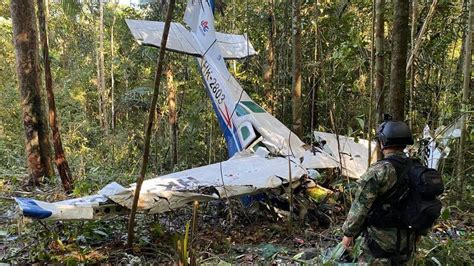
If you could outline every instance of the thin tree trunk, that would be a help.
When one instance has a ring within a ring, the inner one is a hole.
[[[114,66],[114,58],[115,54],[114,43],[114,28],[116,20],[116,16],[114,14],[111,29],[110,45],[111,53],[111,66],[110,70],[111,72],[111,128],[113,132],[115,129],[115,124],[116,120],[115,115],[115,106],[114,99],[115,87]]]
[[[470,99],[470,91],[474,85],[474,80],[471,75],[472,61],[472,46],[473,22],[474,4],[474,0],[470,0],[469,15],[467,23],[466,36],[464,40],[464,49],[463,74],[463,89],[462,94],[461,113],[462,111],[461,120],[461,125],[462,127],[459,145],[458,155],[457,162],[457,171],[458,191],[462,199],[462,194],[464,186],[464,176],[466,175],[464,167],[465,163],[464,153],[465,145],[465,140],[468,135],[467,128],[467,115],[470,108],[469,107],[471,102]]]
[[[105,129],[106,135],[108,132],[108,122],[106,109],[106,100],[107,96],[105,86],[105,80],[104,45],[104,0],[99,0],[99,14],[100,12],[99,19],[99,70],[100,98],[102,110],[100,110],[101,121],[101,125],[103,129]]]
[[[465,54],[465,47],[464,43],[462,43],[461,47],[461,51],[459,52],[460,56],[456,66],[455,76],[461,76],[463,71],[463,64],[464,66],[463,56],[461,56]],[[462,9],[461,15],[462,19],[468,19],[469,14],[470,0],[463,0]],[[462,30],[462,39],[461,37],[462,42],[464,42],[464,41],[466,37],[466,30]],[[461,82],[463,81],[457,79],[459,86],[462,86]],[[459,28],[463,29],[464,27],[462,26]]]
[[[174,83],[174,78],[173,67],[171,62],[166,62],[165,72],[167,82],[168,98],[168,123],[169,127],[170,153],[170,169],[173,169],[176,164],[178,159],[177,156],[177,120],[176,97],[176,87]],[[162,9],[162,13],[163,19],[166,18],[168,7],[167,1],[163,0],[161,4]],[[235,65],[235,59],[234,62],[234,72],[236,72]]]
[[[140,171],[140,175],[137,180],[134,197],[128,224],[128,233],[127,246],[131,247],[133,242],[134,234],[135,217],[142,184],[144,180],[148,164],[150,145],[150,137],[154,119],[160,84],[162,72],[163,72],[163,62],[165,54],[167,40],[171,22],[173,11],[175,4],[175,0],[169,0],[168,8],[160,48],[159,56],[157,62],[157,66],[154,83],[154,90],[149,113],[145,137],[144,152],[142,166]]]
[[[373,116],[373,112],[374,90],[374,86],[375,88],[374,82],[375,48],[375,23],[376,13],[375,15],[376,7],[375,0],[372,3],[372,6],[371,37],[370,70],[370,90],[369,97],[370,103],[369,103],[368,126],[368,131],[367,135],[368,143],[368,165],[372,164],[371,163],[372,153],[372,140]]]
[[[42,107],[43,119],[43,123],[45,126],[44,134],[40,134],[42,137],[43,141],[41,141],[42,145],[41,154],[43,160],[46,168],[46,176],[50,177],[55,175],[53,164],[51,145],[50,136],[50,131],[48,126],[48,122],[49,118],[47,114],[46,108],[47,106],[47,102],[43,100]],[[42,75],[41,65],[39,65],[39,76],[40,88],[42,88],[41,84],[42,78],[41,73]],[[42,91],[41,96],[42,100],[46,98],[45,91]],[[45,14],[48,14],[48,4],[45,7]]]
[[[268,110],[272,115],[274,112],[274,84],[275,62],[275,49],[274,38],[276,29],[275,20],[274,10],[275,6],[274,0],[268,0],[269,8],[268,20],[269,22],[268,38],[267,47],[267,63],[263,78],[264,80],[264,92],[268,109]]]
[[[293,93],[292,98],[293,130],[296,135],[301,138],[303,134],[302,119],[302,105],[301,101],[302,79],[301,71],[302,67],[302,58],[301,35],[301,25],[300,0],[292,0],[292,23],[293,33],[292,37],[293,41],[292,66],[293,70],[292,71],[292,91]]]
[[[383,118],[383,114],[385,110],[384,105],[385,101],[384,97],[385,67],[384,33],[384,12],[385,0],[375,0],[375,89],[375,121],[376,127],[381,123]],[[377,160],[382,158],[382,154],[379,148],[377,150],[377,154],[376,158]],[[377,141],[377,147],[378,147],[379,143]]]
[[[173,78],[174,74],[173,73],[172,64],[168,62],[168,67],[166,73],[168,93],[168,99],[169,117],[170,139],[171,148],[170,157],[170,164],[171,170],[175,166],[178,160],[177,155],[177,122],[176,99],[176,87]]]
[[[428,27],[429,23],[430,23],[437,5],[437,0],[433,0],[432,5],[431,3],[430,9],[426,17],[419,34],[414,45],[411,49],[410,56],[407,63],[406,68],[407,71],[412,66],[413,62],[418,50],[421,45],[422,38],[424,34],[424,33]]]
[[[322,72],[319,70],[320,66],[320,55],[321,53],[319,29],[319,11],[318,0],[315,0],[314,5],[314,14],[315,26],[314,30],[315,34],[314,41],[314,61],[316,64],[316,69],[314,70],[313,79],[312,84],[313,82],[311,97],[311,109],[310,107],[311,112],[310,117],[311,123],[311,127],[310,131],[312,144],[314,142],[313,137],[314,139],[314,131],[315,127],[318,123],[317,106],[320,79],[322,78],[317,75]]]
[[[376,96],[375,111],[376,111],[375,120],[376,125],[380,124],[383,118],[384,106],[384,76],[385,78],[384,70],[385,66],[384,61],[384,57],[385,53],[384,48],[384,10],[385,0],[376,0],[375,37],[375,96]]]
[[[43,0],[37,0],[40,38],[42,44],[45,78],[45,84],[47,95],[49,110],[49,122],[53,135],[53,143],[55,151],[55,161],[65,192],[72,192],[73,186],[73,181],[63,148],[61,137],[57,121],[57,115],[53,90],[51,70],[50,65],[49,50],[47,32],[47,25],[45,8]]]
[[[100,75],[99,51],[97,47],[96,48],[95,58],[96,60],[96,73],[97,81],[96,83],[97,87],[98,101],[99,123],[101,128],[103,125],[102,109],[103,110],[102,104],[103,106],[102,98],[100,80],[101,80]]]
[[[10,6],[13,30],[13,39],[15,47],[16,57],[16,64],[23,115],[23,122],[25,130],[25,148],[30,184],[39,184],[44,176],[48,173],[46,164],[49,163],[42,158],[42,150],[44,147],[44,133],[46,126],[44,123],[44,117],[40,89],[39,61],[38,50],[36,26],[36,20],[34,2],[26,0],[19,0],[15,1],[11,1]]]
[[[392,36],[392,48],[390,82],[390,110],[394,120],[404,120],[406,81],[407,52],[409,33],[408,29],[409,11],[409,0],[394,0],[394,18]]]
[[[415,82],[415,68],[411,66],[410,71],[410,81],[409,110],[408,114],[409,118],[409,125],[410,129],[413,129],[414,114],[413,107],[413,101]],[[412,0],[412,11],[411,32],[411,48],[413,52],[412,53],[412,60],[414,60],[416,55],[414,52],[414,48],[416,35],[416,24],[418,13],[418,5],[417,0]],[[409,62],[410,64],[410,59]]]

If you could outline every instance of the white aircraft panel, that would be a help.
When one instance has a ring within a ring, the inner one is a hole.
[[[164,22],[140,20],[136,20],[126,19],[126,22],[134,37],[140,44],[149,46],[160,47],[164,28]],[[191,33],[182,25],[178,23],[171,23],[166,49],[172,51],[200,57],[202,54],[195,41]]]
[[[268,189],[278,187],[289,180],[288,160],[284,158],[264,158],[257,155],[248,155],[230,159],[221,163],[217,163],[170,174],[144,181],[141,192],[139,207],[142,210],[163,209],[158,206],[160,203],[159,199],[165,199],[165,202],[169,202],[169,209],[175,209],[195,200],[206,200],[220,198],[240,196],[258,191],[262,189]],[[130,208],[132,203],[132,196],[134,192],[135,184],[132,184],[128,190],[129,191],[107,196],[113,201],[125,207]],[[295,163],[291,163],[293,180],[297,180],[306,172],[302,167]]]
[[[137,211],[147,213],[160,213],[181,207],[196,200],[201,201],[206,201],[214,199],[240,196],[253,193],[280,186],[289,180],[288,160],[280,157],[272,158],[267,158],[256,155],[249,154],[234,157],[226,161],[170,174],[150,179],[144,181],[141,191]],[[121,207],[131,210],[135,189],[135,183],[125,188],[114,182],[106,186],[96,195],[53,203],[24,198],[15,198],[23,215],[28,218],[51,220],[89,220],[107,216],[102,213],[97,214],[98,209],[102,206],[106,205],[115,210]],[[296,181],[307,171],[296,163],[291,162],[292,179]]]
[[[321,149],[333,157],[339,162],[341,157],[342,163],[342,174],[354,178],[360,178],[366,171],[369,165],[368,162],[368,141],[364,139],[359,139],[357,143],[353,138],[345,136],[339,135],[339,147],[336,134],[315,131],[314,134],[317,141],[325,139],[326,143]],[[373,155],[374,154],[376,146],[374,141],[371,145]],[[338,150],[340,145],[340,151]],[[339,158],[339,152],[341,156]]]
[[[222,56],[226,59],[242,59],[251,56],[256,55],[256,52],[253,46],[248,39],[247,35],[239,35],[216,32],[216,36],[218,45],[220,49]]]

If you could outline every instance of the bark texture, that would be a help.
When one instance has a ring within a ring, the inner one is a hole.
[[[292,101],[293,131],[297,136],[301,138],[303,134],[302,119],[302,102],[301,98],[302,88],[302,77],[301,73],[302,65],[302,58],[301,35],[301,19],[300,6],[301,8],[300,0],[292,0],[292,25],[293,33],[292,38],[293,42],[292,63]]]
[[[407,66],[407,69],[410,69],[410,77],[409,106],[409,110],[408,114],[409,118],[409,126],[412,130],[413,128],[414,115],[413,104],[413,100],[415,84],[415,67],[408,67],[409,63],[410,65],[410,59]],[[412,0],[412,6],[411,13],[412,17],[411,24],[411,44],[412,54],[410,58],[411,60],[415,60],[416,55],[414,51],[416,34],[416,28],[418,12],[418,5],[417,0]]]
[[[468,113],[471,108],[470,103],[471,105],[470,97],[472,88],[474,85],[474,80],[471,73],[472,67],[472,37],[474,26],[473,16],[474,10],[474,0],[470,0],[469,13],[465,38],[464,41],[464,50],[463,73],[463,85],[461,109],[462,113],[461,120],[461,124],[462,128],[461,133],[458,154],[457,163],[457,167],[458,187],[459,193],[462,193],[464,186],[464,180],[467,173],[465,173],[465,153],[466,139],[468,136],[467,124],[468,120]]]
[[[107,101],[107,95],[105,85],[105,80],[104,45],[104,0],[99,0],[99,49],[98,54],[99,60],[98,64],[99,72],[98,70],[99,78],[99,89],[100,87],[99,96],[99,102],[100,122],[103,129],[108,133],[108,123],[106,107]]]
[[[49,123],[53,134],[53,142],[55,153],[55,161],[62,183],[64,190],[68,192],[71,192],[73,188],[73,179],[71,175],[69,167],[64,151],[58,124],[53,88],[51,71],[49,54],[49,50],[47,32],[47,27],[46,14],[44,0],[37,0],[38,12],[39,27],[40,35],[40,39],[42,46],[43,58],[44,62],[45,82],[48,104]]]
[[[44,117],[40,89],[39,62],[35,10],[33,1],[23,0],[17,0],[10,3],[10,7],[13,29],[13,35],[16,57],[16,64],[23,116],[23,121],[25,132],[25,147],[29,177],[29,183],[34,184],[39,184],[44,176],[48,174],[49,157],[45,157],[45,149],[47,145],[44,143],[47,125],[44,124]]]
[[[376,100],[375,107],[375,121],[376,125],[381,123],[384,111],[384,64],[384,11],[385,0],[376,0],[375,13],[375,52],[375,96]]]
[[[178,160],[177,151],[177,119],[176,96],[176,87],[174,83],[174,76],[171,62],[169,64],[166,73],[168,93],[169,122],[170,136],[170,164],[171,170],[175,166]]]
[[[268,0],[269,9],[268,18],[269,27],[268,28],[268,37],[266,46],[267,56],[267,65],[266,65],[263,77],[264,81],[264,92],[266,99],[267,108],[269,113],[273,114],[274,110],[274,86],[275,60],[275,41],[274,41],[276,30],[276,26],[274,13],[274,9],[275,5],[274,0]]]
[[[111,82],[111,128],[113,132],[115,130],[116,118],[114,92],[115,94],[115,86],[114,65],[115,56],[114,41],[114,29],[116,21],[116,17],[114,14],[113,18],[112,27],[111,25],[110,42],[111,62],[110,72]]]
[[[407,54],[409,35],[409,29],[408,25],[409,15],[409,0],[393,0],[394,18],[392,36],[391,72],[390,77],[390,112],[392,115],[394,120],[404,120],[406,85],[406,76]]]

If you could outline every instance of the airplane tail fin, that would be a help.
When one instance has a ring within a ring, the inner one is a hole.
[[[198,39],[201,45],[201,49],[205,51],[216,41],[216,34],[214,24],[213,7],[214,9],[214,0],[188,0],[184,18],[185,23],[190,27],[191,31],[195,33],[195,35]]]

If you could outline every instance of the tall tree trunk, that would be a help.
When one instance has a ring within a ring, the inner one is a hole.
[[[141,165],[140,175],[137,180],[134,197],[130,214],[128,226],[128,233],[127,246],[132,248],[134,233],[135,217],[141,188],[146,174],[148,163],[150,147],[151,132],[155,115],[156,106],[158,97],[161,78],[165,53],[166,45],[170,28],[173,11],[175,4],[175,0],[169,0],[168,8],[164,26],[160,49],[154,81],[154,88],[148,119],[145,135],[144,149],[142,167]]]
[[[385,66],[384,61],[384,57],[385,53],[384,48],[384,10],[385,0],[375,0],[376,2],[375,11],[376,15],[375,22],[375,80],[375,94],[376,98],[375,109],[376,114],[375,117],[375,121],[376,125],[380,124],[383,118],[384,108],[384,76],[385,78],[384,70]]]
[[[55,161],[65,192],[71,192],[73,188],[73,181],[63,148],[61,137],[57,121],[57,115],[53,90],[51,70],[50,65],[49,50],[47,32],[47,24],[44,0],[37,0],[40,37],[42,45],[43,58],[44,62],[45,84],[47,95],[49,110],[49,122],[53,135],[53,143],[55,151]]]
[[[45,147],[44,139],[46,126],[44,123],[44,116],[41,97],[40,88],[39,61],[36,26],[36,20],[34,2],[26,0],[19,0],[10,2],[10,7],[13,29],[13,34],[16,56],[16,64],[23,115],[23,122],[25,130],[25,148],[27,159],[28,172],[30,177],[29,183],[34,184],[39,184],[43,176],[48,174],[47,166],[50,162],[42,155],[42,151]]]
[[[100,80],[101,80],[100,75],[99,50],[96,46],[95,61],[96,59],[96,77],[97,81],[96,83],[97,87],[98,103],[98,110],[99,114],[98,115],[99,119],[99,123],[102,128],[103,123],[102,114],[103,107],[101,106],[103,105],[102,98]]]
[[[115,54],[114,43],[114,28],[116,20],[116,17],[114,13],[111,29],[110,45],[111,53],[111,69],[110,67],[111,74],[110,72],[111,78],[111,128],[113,132],[115,129],[115,124],[116,120],[115,115],[115,105],[114,100],[115,86],[114,65],[114,58]]]
[[[293,40],[292,47],[293,45],[292,54],[292,93],[293,91],[292,100],[292,115],[293,130],[296,135],[301,138],[303,134],[302,119],[302,102],[301,98],[302,82],[302,77],[301,73],[302,65],[302,58],[301,35],[301,25],[300,0],[292,0],[292,25],[293,31],[292,40]]]
[[[99,49],[98,53],[99,57],[99,84],[100,88],[99,95],[100,106],[103,108],[100,110],[101,124],[102,128],[108,133],[108,122],[106,109],[107,95],[105,87],[105,81],[104,44],[104,0],[99,0]]]
[[[42,105],[43,121],[44,126],[45,124],[45,129],[44,134],[40,134],[42,137],[43,141],[41,141],[42,145],[41,151],[41,155],[45,164],[46,174],[47,177],[55,176],[55,173],[53,165],[52,151],[51,147],[52,147],[50,139],[51,139],[50,135],[50,131],[48,126],[49,122],[49,117],[46,110],[47,105],[47,101],[41,100],[43,101]],[[41,82],[42,80],[42,72],[41,65],[39,65],[39,78],[40,88],[42,88]],[[47,98],[46,91],[40,89],[42,93],[41,94],[41,98],[43,99]],[[45,7],[45,14],[48,14],[48,4]]]
[[[456,70],[455,72],[455,76],[459,76],[463,75],[463,67],[464,63],[463,56],[461,56],[465,54],[464,48],[465,49],[464,41],[466,37],[466,30],[462,30],[462,42],[459,60],[457,60]],[[462,14],[461,16],[465,19],[467,19],[469,15],[470,0],[463,0],[462,9]],[[462,86],[461,81],[462,83],[462,80],[458,80],[459,87],[460,86]],[[465,27],[459,27],[462,29]]]
[[[474,10],[474,0],[470,0],[469,15],[468,17],[466,33],[464,41],[464,50],[463,73],[463,89],[462,94],[461,113],[462,111],[461,120],[461,124],[462,128],[461,133],[458,153],[457,164],[458,190],[461,196],[463,191],[464,185],[464,176],[466,175],[464,167],[465,161],[464,155],[465,155],[464,148],[465,150],[465,140],[468,135],[467,128],[467,115],[470,108],[470,91],[474,85],[474,80],[471,75],[472,61],[472,37],[474,26],[473,16]]]
[[[275,4],[274,0],[268,0],[269,8],[268,20],[269,24],[268,33],[268,40],[266,45],[267,55],[267,62],[263,77],[264,81],[264,92],[268,109],[268,110],[272,115],[274,112],[274,84],[275,62],[275,45],[274,40],[276,29],[274,10],[275,8]]]
[[[410,55],[407,63],[406,66],[407,72],[413,63],[415,57],[421,45],[423,38],[422,38],[434,14],[437,4],[437,0],[433,0],[428,13],[421,28],[417,38],[413,46],[411,49]]]
[[[409,106],[409,110],[408,114],[409,118],[409,125],[410,129],[413,129],[414,114],[413,107],[413,101],[415,82],[415,67],[412,66],[408,69],[410,69],[410,75]],[[412,10],[411,31],[411,48],[413,52],[412,53],[412,60],[414,60],[416,55],[413,50],[414,50],[416,34],[416,24],[418,13],[418,5],[417,0],[412,0]]]
[[[176,164],[178,160],[177,151],[177,120],[176,97],[176,87],[174,83],[174,79],[173,66],[171,62],[166,62],[165,73],[167,82],[168,98],[168,118],[170,145],[170,168],[173,169]],[[168,1],[163,0],[161,4],[162,10],[162,15],[165,19],[168,9]]]
[[[170,153],[170,162],[171,170],[176,164],[178,159],[177,156],[177,120],[176,97],[176,87],[173,78],[174,74],[173,73],[172,64],[168,62],[168,67],[166,73],[168,93],[169,120],[171,152]]]
[[[394,18],[392,34],[392,49],[390,83],[390,111],[395,121],[396,120],[404,120],[406,81],[406,75],[407,53],[409,34],[408,22],[409,14],[409,0],[393,0],[394,6]]]
[[[375,57],[375,33],[376,13],[375,15],[376,9],[376,5],[375,0],[373,0],[372,3],[371,26],[371,36],[370,41],[371,39],[370,54],[370,83],[369,102],[368,125],[367,130],[368,128],[367,139],[369,140],[368,145],[368,165],[371,165],[372,153],[372,140],[373,118],[373,110],[375,81],[374,79]]]
[[[382,122],[383,118],[383,114],[385,111],[384,102],[385,104],[385,96],[384,98],[385,91],[384,87],[385,79],[385,61],[384,38],[385,34],[384,29],[384,12],[385,0],[375,0],[375,86],[375,120],[376,128]],[[382,155],[378,141],[377,146],[376,160],[381,159]]]
[[[314,39],[314,61],[316,64],[316,68],[313,74],[314,74],[312,83],[311,104],[310,108],[311,112],[310,119],[311,123],[311,127],[310,131],[312,144],[313,143],[314,133],[315,126],[318,124],[317,106],[319,86],[320,80],[321,79],[320,74],[321,73],[320,69],[320,57],[321,51],[319,29],[319,7],[318,0],[315,0],[314,5],[314,21],[315,19],[314,30],[315,34]]]

